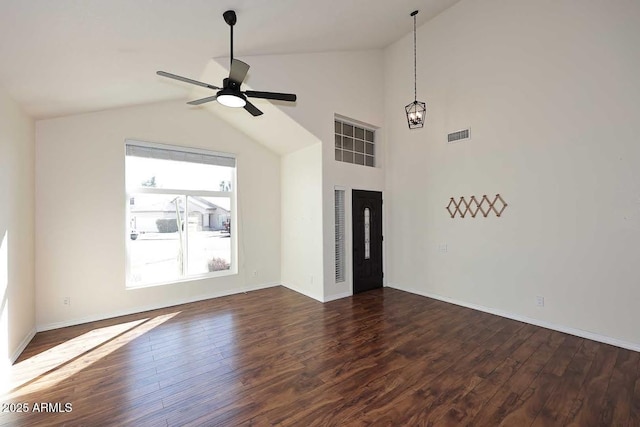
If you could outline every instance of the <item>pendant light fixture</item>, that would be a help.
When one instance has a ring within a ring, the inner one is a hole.
[[[423,127],[426,116],[426,104],[423,102],[417,101],[417,72],[416,49],[416,16],[418,13],[418,9],[409,15],[413,17],[414,23],[413,33],[414,39],[414,101],[406,106],[405,110],[407,117],[408,125],[410,129],[419,128]]]

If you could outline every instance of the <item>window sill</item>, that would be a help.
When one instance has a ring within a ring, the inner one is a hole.
[[[127,282],[125,288],[127,290],[133,290],[154,287],[178,284],[204,280],[209,279],[213,279],[223,277],[233,276],[238,274],[237,270],[232,269],[227,271],[200,275],[196,276],[191,276],[174,280],[159,282],[155,282],[131,283]]]

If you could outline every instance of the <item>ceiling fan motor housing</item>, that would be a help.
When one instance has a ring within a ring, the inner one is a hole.
[[[228,89],[226,88],[231,89],[239,92],[240,90],[240,83],[239,83],[228,78],[224,78],[223,81],[223,88]]]

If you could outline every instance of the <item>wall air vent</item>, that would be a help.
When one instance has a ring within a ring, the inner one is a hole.
[[[447,142],[449,143],[453,143],[461,141],[470,139],[470,129],[469,128],[462,130],[453,132],[448,134],[447,138]]]

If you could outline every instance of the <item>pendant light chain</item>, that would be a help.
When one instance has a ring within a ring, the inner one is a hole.
[[[414,21],[414,101],[417,101],[417,71],[416,40],[416,16],[415,14],[413,15]]]
[[[413,37],[414,51],[413,49],[414,57],[414,101],[411,103],[405,106],[405,111],[409,128],[410,129],[423,128],[426,116],[426,103],[417,100],[417,25],[416,16],[419,10],[415,10],[410,15],[413,19]]]

